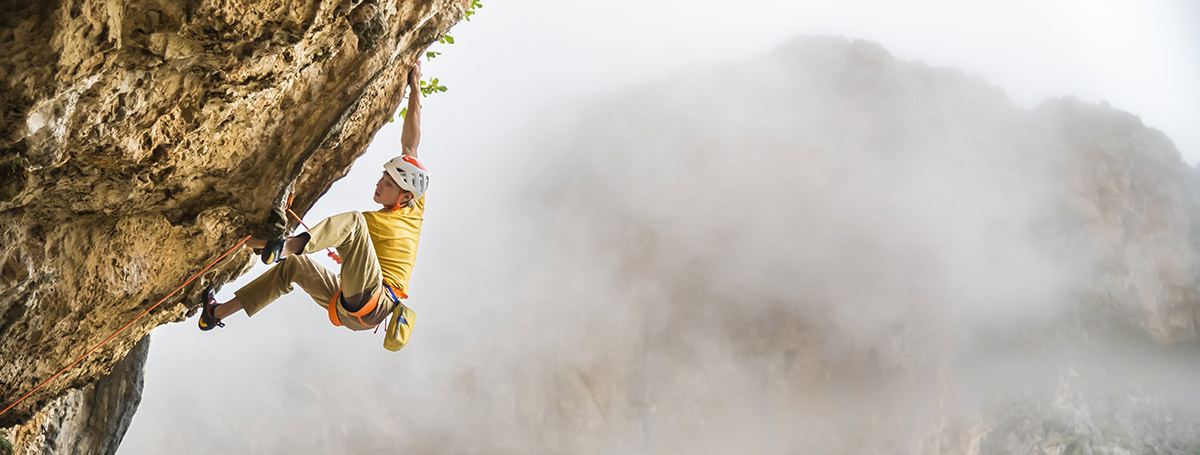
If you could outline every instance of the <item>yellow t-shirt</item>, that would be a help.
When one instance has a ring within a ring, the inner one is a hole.
[[[398,298],[408,298],[407,291],[411,272],[415,261],[425,205],[425,196],[423,195],[412,206],[393,211],[386,208],[379,211],[363,213],[372,243],[380,264],[384,282],[395,290]]]

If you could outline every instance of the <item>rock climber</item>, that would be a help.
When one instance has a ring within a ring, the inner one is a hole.
[[[223,320],[241,310],[251,317],[298,285],[328,312],[332,323],[357,331],[373,329],[390,317],[385,347],[397,351],[406,341],[415,314],[399,300],[406,298],[410,276],[417,251],[429,179],[428,171],[417,159],[417,149],[420,138],[420,63],[416,62],[409,73],[407,81],[410,91],[401,139],[402,154],[384,164],[384,171],[375,186],[373,201],[384,206],[377,211],[363,212],[353,211],[331,216],[300,235],[270,240],[251,238],[245,245],[261,250],[262,260],[273,267],[235,292],[235,298],[219,304],[212,286],[203,291],[199,328],[205,332],[224,325]],[[330,247],[336,249],[342,261],[340,273],[334,274],[305,255]],[[397,329],[404,337],[397,347]]]

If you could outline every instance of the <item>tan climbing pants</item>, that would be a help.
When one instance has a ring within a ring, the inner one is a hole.
[[[354,309],[361,308],[382,285],[382,273],[362,213],[348,212],[328,217],[308,231],[310,238],[301,254],[287,256],[285,260],[272,266],[268,271],[235,292],[247,315],[252,316],[283,295],[292,291],[292,283],[298,285],[325,309],[339,288],[344,292],[336,310],[339,318],[350,330],[367,330],[386,320],[395,304],[384,290],[374,310],[361,318],[367,325],[358,322],[344,306],[348,305]],[[342,260],[340,276],[334,274],[305,255],[330,247],[335,248]]]

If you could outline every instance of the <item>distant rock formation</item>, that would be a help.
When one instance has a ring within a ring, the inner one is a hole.
[[[388,121],[403,97],[408,66],[465,14],[471,0],[358,0],[226,2],[12,0],[0,5],[0,360],[0,401],[5,407],[157,301],[248,232],[262,237],[282,234],[286,222],[281,210],[289,193],[296,193],[292,207],[302,213],[362,154],[375,132]],[[23,423],[45,406],[103,377],[154,326],[182,319],[204,284],[229,280],[249,264],[249,250],[242,250],[129,330],[0,419],[0,428]]]
[[[1200,178],[1167,137],[1125,111],[1068,98],[1047,100],[1031,110],[1019,107],[978,75],[896,59],[876,43],[810,36],[734,65],[676,73],[669,79],[630,86],[540,120],[531,154],[544,172],[523,178],[526,216],[537,221],[522,237],[539,239],[512,251],[555,251],[541,260],[547,277],[506,293],[552,299],[553,303],[504,302],[505,314],[531,315],[571,335],[543,343],[548,354],[520,360],[536,366],[505,388],[492,381],[470,400],[474,408],[520,403],[518,417],[482,416],[498,426],[478,438],[498,444],[521,440],[544,452],[691,452],[987,454],[1034,453],[1190,453],[1200,446],[1200,404],[1193,393],[1199,373],[1195,315],[1200,287]],[[502,365],[479,365],[479,371],[501,371]],[[412,437],[444,427],[414,428]],[[516,336],[494,344],[530,343]],[[543,330],[535,323],[513,332]],[[567,305],[565,295],[589,304]]]
[[[804,38],[744,64],[627,89],[574,116],[559,111],[533,146],[547,172],[522,190],[541,221],[513,241],[546,241],[551,281],[513,280],[533,287],[525,296],[550,296],[558,283],[584,288],[600,305],[543,308],[566,338],[540,344],[537,369],[495,365],[513,384],[466,372],[459,378],[475,410],[495,410],[469,441],[446,441],[444,423],[410,419],[410,448],[473,451],[493,447],[542,452],[746,451],[825,453],[1188,453],[1200,445],[1200,412],[1174,392],[1187,371],[1163,370],[1195,361],[1196,320],[1200,231],[1196,170],[1184,164],[1170,140],[1128,113],[1071,99],[1049,100],[1031,111],[1014,107],[1001,90],[961,71],[896,60],[877,44],[833,38]],[[159,298],[246,232],[277,235],[286,224],[279,210],[291,190],[301,213],[345,171],[402,99],[404,67],[462,16],[468,1],[250,2],[232,11],[194,3],[12,0],[0,9],[0,321],[0,402],[11,402]],[[153,326],[183,318],[201,285],[235,277],[251,258],[243,251],[0,421],[23,452],[80,443],[104,454],[120,436],[61,434],[101,415],[113,420],[99,432],[119,432],[134,396],[129,379],[96,382],[115,368],[124,379],[136,362],[117,364]],[[507,332],[536,331],[515,320]]]

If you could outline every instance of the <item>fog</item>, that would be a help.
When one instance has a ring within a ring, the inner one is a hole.
[[[1020,441],[1072,436],[1091,444],[1166,450],[1195,442],[1194,345],[1164,349],[1134,328],[1119,328],[1121,308],[1091,309],[1087,296],[1095,265],[1059,215],[1069,198],[1061,140],[1039,128],[1040,119],[977,74],[896,61],[879,46],[836,38],[803,38],[759,55],[670,74],[578,99],[546,104],[478,153],[435,176],[411,296],[417,319],[412,343],[397,355],[383,350],[381,337],[330,327],[321,309],[297,291],[250,320],[239,314],[216,332],[200,333],[190,321],[154,331],[144,399],[120,453],[963,453],[968,450],[1021,453]],[[356,187],[338,184],[307,217],[310,221],[357,206]],[[365,162],[346,180],[373,181],[377,169]],[[437,157],[427,141],[421,156]]]

